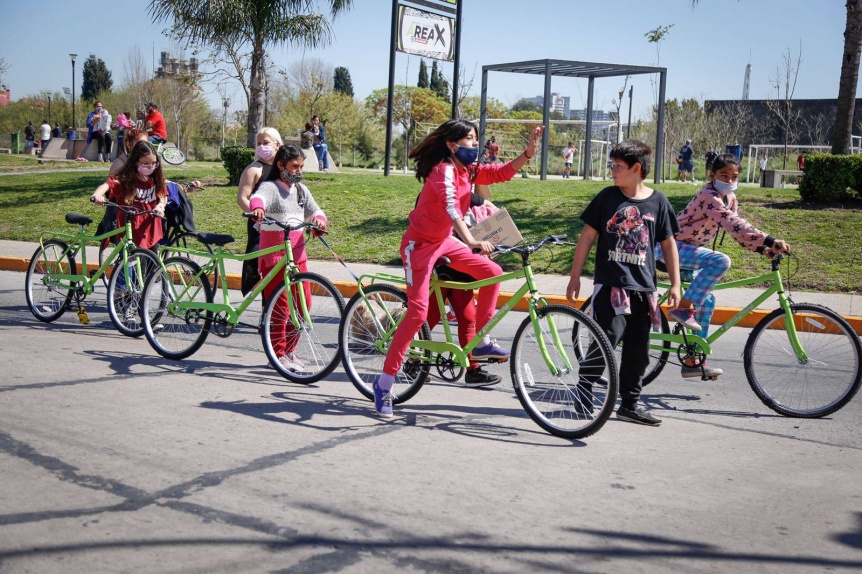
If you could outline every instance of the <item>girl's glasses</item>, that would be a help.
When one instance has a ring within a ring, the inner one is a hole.
[[[612,172],[622,171],[628,169],[629,169],[627,165],[619,164],[614,164],[608,169]]]

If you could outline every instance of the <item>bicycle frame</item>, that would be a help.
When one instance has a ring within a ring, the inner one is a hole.
[[[225,260],[232,260],[242,262],[284,250],[285,254],[267,275],[261,279],[236,308],[231,304],[226,280],[221,281],[222,302],[205,303],[188,301],[176,301],[172,303],[176,309],[209,311],[215,314],[225,313],[228,323],[235,325],[239,323],[239,318],[270,283],[283,271],[285,285],[289,287],[292,277],[301,271],[295,263],[292,251],[292,245],[287,234],[284,243],[261,250],[244,254],[234,254],[224,251],[223,246],[215,246],[215,253],[211,253],[176,247],[169,247],[172,254],[183,253],[210,260],[195,277],[199,278],[213,268],[217,269],[220,277],[226,277]],[[289,304],[290,318],[294,328],[299,329],[301,325],[299,318],[293,315],[293,291],[288,288],[286,294]],[[300,289],[298,293],[302,316],[308,317],[308,305],[304,291]],[[188,295],[189,285],[185,285],[183,290],[176,299],[181,299]],[[162,272],[166,271],[162,262]],[[159,251],[167,247],[161,246]]]
[[[528,311],[535,333],[541,332],[537,314],[538,310],[548,302],[540,295],[530,266],[528,262],[520,270],[487,279],[465,283],[441,280],[434,272],[429,287],[441,312],[441,319],[445,335],[446,341],[415,340],[411,341],[411,348],[430,351],[437,354],[451,353],[458,365],[465,368],[469,366],[469,353],[479,345],[483,339],[522,298],[529,292]],[[523,283],[506,304],[499,308],[487,325],[477,332],[475,337],[468,342],[463,348],[454,342],[450,325],[446,317],[442,289],[473,290],[515,279],[525,279]],[[365,280],[372,284],[378,281],[405,284],[405,277],[382,273],[362,275],[359,279],[358,289],[366,305],[371,308],[362,287]],[[376,328],[386,336],[377,341],[381,354],[388,350],[383,347],[384,341],[389,341],[397,325],[393,317],[388,316],[390,328],[385,330],[377,317],[373,316]],[[543,337],[538,337],[538,343],[544,359],[551,372],[558,376],[560,370],[554,363],[549,353]],[[552,338],[557,349],[562,350],[563,346],[552,318],[549,318]],[[565,361],[567,370],[573,369],[565,352],[560,351],[559,355]],[[422,354],[410,354],[410,358],[423,360]]]
[[[67,289],[77,288],[87,294],[92,293],[96,283],[108,269],[118,258],[122,257],[125,279],[129,281],[128,258],[129,248],[135,247],[132,238],[132,231],[131,224],[128,219],[124,227],[115,229],[100,235],[86,235],[85,230],[85,225],[79,225],[79,232],[75,234],[60,232],[43,232],[39,237],[40,246],[44,249],[45,240],[54,239],[64,240],[68,245],[62,256],[68,256],[74,259],[81,253],[81,266],[83,272],[78,274],[62,273],[50,273],[46,280]],[[114,247],[107,256],[101,266],[90,275],[87,271],[87,263],[86,244],[91,243],[99,243],[107,239],[119,235],[124,236]],[[64,285],[63,281],[69,282]]]
[[[727,331],[738,323],[754,309],[774,295],[778,294],[779,304],[787,317],[792,317],[792,312],[789,299],[785,294],[780,272],[775,265],[774,270],[769,273],[755,277],[719,283],[714,287],[715,291],[766,282],[770,284],[764,291],[718,329],[705,338],[692,334],[680,335],[657,333],[651,333],[650,339],[682,344],[689,343],[696,343],[708,355],[712,353],[711,345]],[[798,360],[807,362],[808,358],[801,345],[797,334],[795,321],[785,321],[789,341]],[[657,286],[661,288],[670,289],[670,283],[659,282]],[[659,298],[660,303],[667,300],[668,292]],[[661,351],[663,347],[657,346],[650,346],[654,350]],[[691,283],[682,283],[686,288]]]

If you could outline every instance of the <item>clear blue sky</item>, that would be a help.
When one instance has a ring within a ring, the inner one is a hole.
[[[640,65],[657,65],[656,48],[643,37],[646,32],[659,26],[675,24],[661,47],[660,65],[668,69],[667,98],[732,99],[741,97],[745,65],[752,62],[750,98],[762,99],[774,92],[769,82],[788,47],[795,56],[802,40],[802,61],[795,98],[837,98],[845,19],[844,1],[834,0],[704,0],[692,11],[689,0],[465,0],[461,59],[467,69],[467,80],[474,76],[477,94],[483,65],[547,58]],[[0,54],[11,67],[4,78],[14,100],[46,90],[58,91],[71,86],[70,51],[78,54],[76,86],[80,94],[82,63],[91,52],[105,61],[117,85],[123,81],[123,60],[132,46],[139,46],[148,62],[162,50],[170,51],[171,43],[145,15],[149,0],[125,0],[113,4],[89,5],[70,0],[14,1],[3,1],[0,34],[4,44]],[[372,90],[387,87],[391,0],[355,0],[355,7],[334,22],[335,40],[327,49],[315,52],[288,47],[270,48],[269,58],[283,66],[306,55],[349,69],[357,97],[366,97]],[[515,74],[491,73],[488,94],[511,106],[520,98],[538,95],[544,90],[541,77]],[[585,108],[586,80],[555,78],[551,90],[571,97],[571,108]],[[634,116],[644,115],[654,97],[648,75],[634,78]],[[619,78],[596,80],[596,107],[608,110],[623,81]],[[398,54],[396,82],[415,84],[420,58]],[[215,108],[220,100],[212,85],[205,87]],[[128,25],[117,26],[123,14]],[[451,64],[442,67],[451,77]]]

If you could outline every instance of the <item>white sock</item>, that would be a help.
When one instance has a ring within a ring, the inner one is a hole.
[[[377,379],[377,383],[378,387],[384,391],[389,392],[394,385],[395,377],[391,375],[385,373],[381,373]]]

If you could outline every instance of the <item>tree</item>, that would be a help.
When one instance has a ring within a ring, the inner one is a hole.
[[[770,79],[770,83],[775,90],[775,99],[766,100],[766,105],[774,115],[782,134],[784,149],[784,160],[782,169],[786,169],[788,142],[794,143],[796,123],[800,115],[799,110],[794,110],[793,101],[800,66],[802,62],[802,49],[800,41],[799,51],[795,63],[794,61],[789,46],[783,56],[781,64],[777,67],[773,75]]]
[[[537,104],[524,99],[521,99],[512,106],[512,112],[536,112],[541,113],[543,112],[543,108]]]
[[[354,92],[350,76],[349,71],[346,67],[336,67],[334,72],[333,87],[334,91],[342,93],[352,98],[354,96]]]
[[[217,70],[239,81],[246,95],[248,105],[247,126],[247,146],[254,147],[256,131],[262,126],[267,85],[265,50],[269,46],[296,45],[313,48],[328,44],[332,36],[329,20],[323,15],[314,11],[318,4],[316,0],[222,0],[215,2],[208,0],[152,0],[147,10],[154,22],[172,22],[171,35],[188,43],[213,48],[216,55],[222,54],[232,66],[232,70]],[[331,18],[335,18],[338,14],[350,8],[353,0],[328,0]]]
[[[432,65],[432,70],[429,85],[430,89],[447,103],[451,103],[450,94],[450,88],[449,83],[438,69],[437,66],[437,61],[435,60]]]
[[[8,71],[10,67],[6,61],[5,57],[0,57],[0,87],[5,90],[6,86],[5,85],[5,76]]]
[[[418,78],[417,87],[422,88],[429,88],[429,79],[427,66],[422,58],[420,61]]]
[[[846,6],[847,12],[839,87],[832,154],[850,154],[853,116],[855,108],[856,90],[859,75],[860,57],[862,53],[862,0],[846,0]]]
[[[113,84],[112,79],[112,74],[107,68],[103,60],[98,58],[94,54],[90,54],[83,66],[83,82],[81,96],[84,101],[91,101],[97,99],[102,92],[110,92]]]
[[[393,106],[393,121],[400,124],[406,133],[408,153],[410,142],[418,123],[440,124],[448,119],[451,111],[447,106],[445,101],[430,89],[421,88],[410,86],[396,85],[394,89]],[[385,125],[388,99],[388,89],[380,89],[373,92],[366,100],[366,104],[376,119]]]

